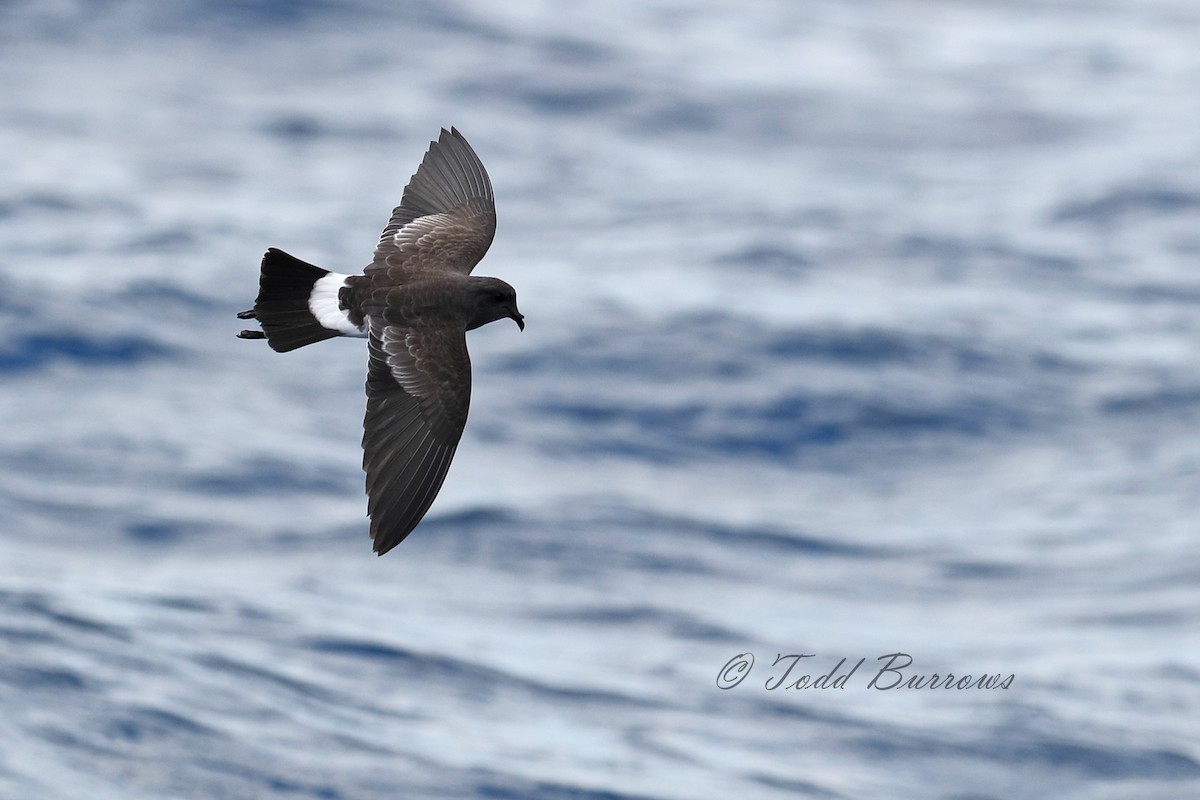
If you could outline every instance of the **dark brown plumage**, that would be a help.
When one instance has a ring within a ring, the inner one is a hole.
[[[283,352],[334,336],[366,336],[369,350],[363,444],[371,533],[376,553],[382,555],[404,539],[424,516],[440,489],[466,423],[470,399],[471,373],[465,331],[507,317],[525,329],[512,287],[498,279],[469,275],[492,243],[496,222],[492,185],[481,162],[459,131],[452,129],[433,142],[382,233],[371,264],[357,277],[328,272],[271,248],[263,258],[256,306],[238,317],[258,320],[263,331],[242,331],[242,338],[266,338],[273,349]]]

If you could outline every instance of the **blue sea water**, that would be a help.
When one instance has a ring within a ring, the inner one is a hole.
[[[1188,0],[826,0],[384,3],[9,1],[0,6],[0,799],[181,798],[939,798],[1185,798],[1200,791],[1200,371],[1200,8]],[[479,272],[516,285],[528,330],[498,323],[470,334],[476,381],[470,423],[442,494],[415,534],[383,559],[371,556],[360,470],[365,344],[343,339],[284,355],[236,338],[267,245],[343,272],[361,268],[430,137],[458,125],[487,164],[496,188],[500,231]],[[1007,689],[881,688],[891,653],[912,658],[902,678],[1013,676]],[[788,688],[831,671],[841,688]]]

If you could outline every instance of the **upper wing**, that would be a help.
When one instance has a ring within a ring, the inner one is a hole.
[[[371,319],[369,330],[370,363],[366,388],[368,398],[363,441],[369,512],[375,552],[381,555],[400,543],[422,519],[439,491],[463,431],[469,407],[471,374],[464,329],[450,326],[430,329],[402,327]]]
[[[373,262],[366,271],[396,267],[410,267],[416,269],[443,269],[469,274],[489,248],[495,232],[496,220],[493,191],[490,180],[480,160],[462,135],[453,127],[449,133],[444,128],[437,142],[433,141],[420,166],[406,187],[400,205],[395,208],[375,250]]]

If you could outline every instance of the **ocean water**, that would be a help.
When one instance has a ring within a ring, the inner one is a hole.
[[[0,8],[0,799],[15,800],[206,798],[940,798],[1186,798],[1200,790],[1200,272],[1200,8],[1187,0],[825,0],[387,3],[7,1]],[[384,559],[370,554],[360,467],[365,343],[335,340],[282,356],[236,337],[268,245],[342,272],[360,269],[430,138],[454,124],[473,142],[496,186],[500,231],[478,271],[515,285],[528,330],[498,323],[470,334],[476,381],[470,423],[444,489],[423,525]]]

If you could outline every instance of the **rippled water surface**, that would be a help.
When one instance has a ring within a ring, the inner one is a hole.
[[[246,3],[17,2],[0,4],[0,799],[12,798],[788,798],[1183,798],[1200,789],[1200,509],[1200,276],[1200,10],[1187,1],[787,2]],[[425,523],[385,559],[371,556],[359,463],[365,350],[362,340],[333,341],[282,356],[236,337],[267,245],[343,272],[361,268],[429,139],[453,123],[471,139],[496,184],[500,231],[479,271],[516,285],[529,328],[493,325],[470,334],[476,381],[470,423],[445,487]],[[930,688],[934,675],[973,676],[966,689]],[[986,676],[1012,677],[1007,689],[974,688]],[[799,690],[802,674],[841,686]]]

